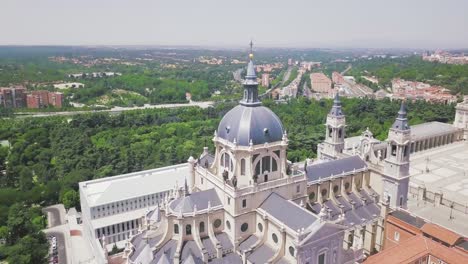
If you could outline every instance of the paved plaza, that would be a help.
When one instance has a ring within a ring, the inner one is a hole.
[[[425,186],[428,191],[433,192],[443,192],[443,198],[451,200],[464,205],[468,205],[468,142],[463,141],[414,154],[411,159],[411,164],[410,171],[411,177],[410,181],[419,186]]]

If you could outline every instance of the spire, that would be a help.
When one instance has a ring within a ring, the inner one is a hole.
[[[185,178],[184,189],[184,195],[185,197],[190,195],[189,190],[188,184],[187,182],[187,178]]]
[[[243,99],[239,103],[245,106],[257,106],[261,104],[261,103],[258,98],[258,87],[257,76],[255,71],[255,67],[253,61],[253,43],[251,40],[250,44],[250,48],[249,61],[247,68],[247,73],[243,84],[244,86],[244,94]]]
[[[341,102],[338,92],[336,92],[333,103],[333,105],[329,113],[329,115],[334,116],[342,116],[344,115],[342,111]]]
[[[402,101],[399,112],[398,111],[398,116],[392,126],[392,129],[405,130],[409,130],[409,126],[408,124],[406,106],[405,101]]]

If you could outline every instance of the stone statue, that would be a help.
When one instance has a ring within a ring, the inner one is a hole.
[[[232,178],[232,183],[235,189],[237,186],[237,177],[234,175]]]

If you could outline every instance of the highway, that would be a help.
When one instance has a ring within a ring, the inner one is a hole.
[[[184,104],[168,104],[150,105],[146,105],[139,107],[114,107],[110,109],[102,110],[97,110],[75,111],[51,112],[20,112],[16,113],[16,117],[36,117],[59,116],[70,116],[79,114],[94,113],[99,112],[120,113],[124,111],[140,110],[144,109],[165,108],[171,108],[188,107],[195,106],[203,108],[207,108],[213,105],[215,102],[208,101],[196,102],[192,101]]]

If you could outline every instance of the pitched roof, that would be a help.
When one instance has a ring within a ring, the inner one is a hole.
[[[383,251],[375,255],[370,256],[364,263],[369,264],[377,263],[382,264],[409,263],[415,261],[424,256],[430,255],[440,259],[447,263],[468,263],[468,254],[465,254],[454,248],[450,248],[443,245],[423,236],[419,235],[409,239],[401,243]]]
[[[209,202],[211,207],[221,205],[221,202],[215,190],[214,189],[210,189],[205,191],[195,192],[187,196],[181,197],[173,201],[170,205],[170,207],[173,211],[178,212],[186,213],[193,212],[196,205],[197,210],[203,210],[208,208],[208,204]]]
[[[274,192],[270,194],[260,206],[260,208],[266,211],[270,215],[276,219],[281,222],[286,226],[296,231],[302,228],[306,228],[313,224],[318,218],[314,215],[293,202],[287,200],[278,194]]]
[[[411,126],[411,137],[413,141],[416,140],[432,136],[445,134],[452,133],[458,130],[460,130],[450,124],[449,124],[438,122],[426,122],[428,123],[424,123],[416,125]]]
[[[353,156],[345,158],[321,163],[314,164],[307,166],[307,170],[306,175],[307,173],[308,182],[312,182],[319,179],[324,179],[332,176],[336,176],[345,173],[343,174],[351,173],[358,170],[367,169],[366,163],[358,156]]]
[[[421,231],[426,234],[450,245],[451,246],[453,246],[460,240],[464,238],[460,235],[444,228],[438,225],[430,223],[427,223],[422,226]]]

